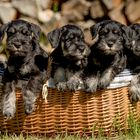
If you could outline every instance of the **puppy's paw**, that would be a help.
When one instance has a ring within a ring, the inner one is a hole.
[[[89,77],[91,78],[87,78],[86,81],[85,86],[85,90],[86,92],[90,92],[95,93],[97,89],[98,79],[98,77]]]
[[[70,91],[74,91],[78,90],[79,85],[80,87],[80,83],[77,79],[77,81],[72,80],[67,82],[67,86]]]
[[[97,86],[93,84],[91,85],[86,86],[86,92],[90,92],[95,93],[97,89]]]
[[[136,102],[140,100],[140,77],[138,74],[136,77],[135,75],[131,81],[131,83],[129,89],[130,100],[133,102]]]
[[[63,91],[67,90],[67,86],[66,82],[59,82],[56,86],[59,91]]]
[[[112,74],[112,70],[110,69],[109,69],[105,71],[104,72],[100,78],[98,84],[98,88],[101,89],[106,89],[109,85],[113,78]]]
[[[110,82],[110,80],[107,80],[103,78],[102,77],[99,81],[98,86],[99,89],[105,89],[109,86]]]
[[[36,93],[31,90],[25,88],[25,90],[23,87],[23,91],[21,92],[23,92],[23,96],[24,106],[25,112],[27,115],[33,113],[31,112],[35,111],[35,103],[38,96],[39,95],[35,94]]]
[[[135,86],[131,86],[129,89],[130,99],[132,102],[136,102],[140,101],[140,88],[138,88]]]
[[[3,116],[8,120],[12,119],[13,118],[14,118],[16,110],[16,107],[14,106],[10,106],[6,109],[3,109]]]
[[[13,91],[9,93],[10,94],[5,93],[3,99],[2,112],[5,118],[9,120],[10,119],[11,119],[15,116],[16,108],[16,103],[15,105],[16,101],[15,92]]]
[[[25,104],[24,108],[25,106],[25,113],[28,115],[32,113],[34,110],[35,112],[35,105],[33,104]]]

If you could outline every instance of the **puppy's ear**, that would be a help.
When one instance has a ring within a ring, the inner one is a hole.
[[[60,29],[56,29],[52,31],[47,34],[47,37],[53,48],[57,48],[59,46],[60,40],[62,34]]]
[[[36,40],[40,40],[39,39],[41,35],[41,30],[39,26],[35,24],[31,23],[30,22],[30,27],[34,37],[35,37]]]
[[[92,39],[96,39],[97,36],[98,38],[98,34],[102,26],[102,23],[98,23],[90,27],[90,32],[92,36]]]
[[[1,43],[4,37],[5,31],[6,33],[9,26],[9,23],[5,23],[7,24],[3,24],[0,28],[0,41]]]
[[[128,26],[122,26],[122,33],[125,44],[129,44],[129,43],[132,39],[132,37],[134,33],[132,29]]]

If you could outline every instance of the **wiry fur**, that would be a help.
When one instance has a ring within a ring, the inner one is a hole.
[[[127,68],[131,71],[137,75],[132,79],[129,89],[130,97],[132,101],[139,101],[140,99],[140,24],[136,23],[134,24],[133,24],[127,27],[125,37],[124,35],[125,41],[125,47],[124,51],[127,56]]]
[[[54,30],[48,34],[48,38],[53,47],[55,47],[55,50],[52,52],[51,57],[53,58],[52,67],[52,77],[58,90],[66,90],[68,89],[74,91],[78,90],[79,86],[80,85],[82,80],[82,76],[83,70],[87,64],[87,56],[89,55],[90,51],[90,50],[86,43],[85,44],[84,35],[82,31],[78,26],[74,25],[66,25],[62,27]]]
[[[119,72],[120,72],[125,68],[126,64],[126,58],[123,54],[123,50],[124,40],[122,35],[123,35],[123,25],[115,21],[111,20],[107,20],[100,22],[90,27],[92,37],[97,41],[89,48],[91,48],[91,52],[88,59],[89,62],[87,67],[86,68],[84,74],[85,72],[84,80],[86,91],[90,92],[94,92],[98,89],[97,88],[101,89],[105,89]]]
[[[13,118],[15,114],[16,110],[16,106],[15,104],[16,100],[15,93],[15,88],[18,82],[21,81],[21,88],[23,96],[25,111],[28,114],[32,113],[35,109],[35,101],[38,96],[38,94],[41,90],[46,76],[47,63],[48,59],[48,55],[41,48],[39,44],[39,39],[41,31],[39,27],[36,25],[23,20],[17,20],[10,22],[1,26],[0,33],[1,41],[5,33],[7,34],[7,39],[6,43],[7,45],[6,49],[9,54],[8,62],[7,63],[7,67],[4,74],[3,81],[4,85],[3,106],[3,115],[8,118]]]

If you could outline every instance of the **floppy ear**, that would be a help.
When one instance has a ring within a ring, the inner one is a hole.
[[[128,26],[122,26],[122,33],[125,44],[128,44],[132,39],[132,37],[134,33],[132,29]]]
[[[53,48],[57,48],[59,46],[60,40],[62,34],[60,29],[56,29],[52,31],[47,34],[47,37]]]
[[[90,32],[92,36],[92,39],[95,39],[97,36],[102,26],[102,23],[98,23],[90,27]]]
[[[6,33],[9,26],[9,23],[5,24],[3,24],[0,28],[0,41],[1,43],[4,37],[5,31]]]
[[[41,35],[41,30],[39,26],[32,23],[30,23],[30,27],[34,37],[35,37],[36,40],[40,40],[39,39]]]

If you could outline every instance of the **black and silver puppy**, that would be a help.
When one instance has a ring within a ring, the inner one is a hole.
[[[119,72],[120,72],[125,68],[126,64],[126,58],[123,54],[123,50],[124,40],[122,34],[123,36],[123,28],[121,27],[125,26],[113,20],[105,20],[94,25],[90,27],[92,37],[97,41],[90,47],[91,49],[91,53],[88,60],[89,62],[87,67],[85,70],[85,87],[87,92],[96,92],[97,88],[101,89],[105,89]]]
[[[51,44],[55,49],[52,53],[51,56],[53,58],[52,67],[52,77],[56,86],[58,90],[63,90],[61,91],[68,89],[72,91],[78,90],[78,88],[82,81],[82,74],[83,70],[87,64],[87,57],[90,53],[90,49],[85,42],[84,37],[84,35],[82,31],[78,26],[74,25],[66,25],[62,27],[54,30],[52,32],[48,33],[48,40],[49,40]]]
[[[138,23],[134,23],[136,24],[133,24],[127,27],[125,37],[124,35],[125,41],[125,47],[124,51],[127,56],[127,68],[130,69],[131,72],[136,74],[131,81],[131,83],[129,89],[130,97],[132,101],[139,101],[140,99],[140,24]]]
[[[28,114],[32,113],[35,109],[35,101],[38,96],[39,93],[42,88],[46,75],[48,57],[47,53],[42,50],[39,44],[39,39],[41,32],[40,28],[36,25],[23,20],[16,20],[11,22],[10,22],[1,26],[0,31],[0,36],[2,41],[3,38],[5,33],[7,34],[7,38],[6,42],[7,46],[6,49],[9,54],[8,62],[7,63],[7,67],[4,74],[3,81],[4,85],[3,106],[3,115],[8,118],[13,118],[16,111],[16,101],[15,88],[18,82],[21,80],[21,86],[23,96],[25,111]]]

